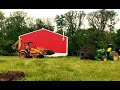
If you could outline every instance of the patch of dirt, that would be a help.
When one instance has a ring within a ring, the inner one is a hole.
[[[54,54],[54,51],[50,50],[44,50],[44,55],[50,55]]]
[[[9,71],[6,73],[0,73],[0,81],[15,81],[20,80],[25,77],[25,76],[24,72],[18,71]]]

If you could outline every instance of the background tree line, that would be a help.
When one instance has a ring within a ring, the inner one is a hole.
[[[117,18],[118,14],[113,10],[101,9],[103,10],[99,10],[91,12],[87,14],[83,11],[71,11],[67,12],[64,14],[60,15],[56,15],[55,20],[55,21],[57,25],[57,31],[55,32],[62,34],[64,30],[65,35],[69,37],[68,46],[68,51],[69,55],[76,55],[76,51],[81,48],[88,44],[95,45],[97,50],[97,48],[106,48],[109,43],[113,44],[115,48],[119,48],[120,46],[120,30],[115,30],[115,26],[118,21],[119,18]],[[10,47],[18,40],[18,37],[19,35],[27,33],[33,31],[43,28],[53,31],[54,31],[55,28],[54,27],[48,18],[47,20],[46,18],[46,22],[39,18],[35,19],[31,17],[28,17],[26,12],[18,11],[14,11],[16,12],[12,12],[9,17],[5,17],[5,16],[3,12],[0,12],[0,54],[8,53],[12,53],[16,52]],[[85,29],[86,28],[82,28],[83,23],[85,20],[86,17],[89,25],[89,28]]]

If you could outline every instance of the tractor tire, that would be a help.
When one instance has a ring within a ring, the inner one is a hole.
[[[40,55],[39,58],[44,58],[44,55]]]
[[[85,58],[81,57],[79,58],[82,60]]]
[[[19,55],[20,58],[26,58],[27,54],[24,52],[20,52]]]
[[[33,60],[34,59],[37,58],[37,55],[32,55]]]
[[[101,58],[102,61],[107,61],[107,58],[104,54]]]
[[[116,52],[114,52],[111,58],[111,60],[116,61],[119,59],[119,54]]]

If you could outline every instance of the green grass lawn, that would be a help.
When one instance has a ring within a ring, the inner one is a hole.
[[[105,62],[100,60],[80,60],[80,58],[78,57],[59,57],[55,58],[51,57],[52,58],[48,57],[36,59],[26,58],[28,59],[22,59],[17,56],[0,56],[0,73],[3,72],[11,71],[12,70],[16,71],[17,70],[22,71],[24,72],[26,76],[22,81],[117,81],[115,80],[119,81],[120,79],[120,60],[116,61],[113,61],[109,60]]]

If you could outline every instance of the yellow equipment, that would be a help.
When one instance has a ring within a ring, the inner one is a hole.
[[[107,52],[111,52],[112,48],[110,46],[107,50]]]
[[[32,42],[26,42],[22,43],[21,40],[23,39],[19,39],[19,40],[15,42],[16,43],[11,46],[15,51],[17,43],[18,45],[18,49],[17,47],[19,57],[22,58],[30,57],[35,58],[40,57],[44,57],[44,49],[38,48],[39,47],[35,48],[31,48],[30,45]],[[27,46],[23,47],[25,48],[21,50],[20,47],[21,49],[22,44],[27,44]]]

